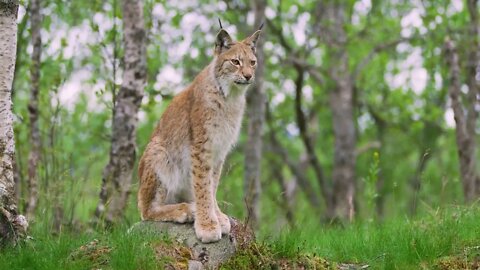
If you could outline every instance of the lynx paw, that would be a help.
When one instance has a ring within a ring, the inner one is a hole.
[[[209,243],[218,241],[220,240],[222,235],[222,231],[219,222],[215,221],[211,221],[205,220],[204,222],[196,220],[194,225],[195,231],[197,238],[201,240],[201,242],[205,243]]]
[[[221,212],[217,212],[217,214],[219,221],[221,229],[221,231],[223,235],[227,235],[229,234],[231,230],[231,226],[229,218],[227,215]]]
[[[174,221],[178,223],[190,223],[194,221],[194,216],[192,212],[188,211],[187,212],[183,212],[178,215],[175,219]]]

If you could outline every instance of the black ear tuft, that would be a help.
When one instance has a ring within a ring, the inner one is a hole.
[[[220,18],[218,18],[218,22],[219,22],[220,29],[224,29],[223,28]]]
[[[264,26],[264,22],[265,24],[264,20],[259,27],[258,30],[262,30]]]
[[[232,40],[230,36],[226,30],[222,29],[221,29],[217,35],[215,43],[215,53],[218,54],[222,53],[224,51],[229,49],[232,44]]]

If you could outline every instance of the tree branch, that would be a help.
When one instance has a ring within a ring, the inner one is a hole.
[[[275,134],[273,127],[271,113],[269,108],[269,104],[267,102],[266,116],[267,122],[269,126],[269,130],[270,144],[274,152],[281,157],[284,163],[286,163],[292,173],[305,194],[310,204],[316,209],[320,209],[320,203],[318,197],[315,193],[313,188],[308,180],[304,174],[303,171],[298,164],[296,164],[289,158],[290,156],[288,152],[281,144],[278,140]]]
[[[297,125],[298,125],[303,143],[306,149],[308,155],[308,159],[313,168],[323,196],[327,206],[330,205],[331,197],[331,193],[330,189],[327,185],[323,171],[323,170],[317,156],[316,157],[315,149],[312,138],[309,136],[308,131],[306,117],[302,109],[302,90],[304,82],[304,70],[300,66],[296,66],[297,78],[295,82],[296,88],[295,108]]]
[[[372,149],[379,149],[381,146],[381,142],[379,141],[371,141],[355,149],[355,155],[358,156]]]

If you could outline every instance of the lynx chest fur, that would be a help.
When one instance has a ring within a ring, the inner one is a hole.
[[[228,153],[237,140],[241,125],[245,104],[245,94],[249,85],[253,84],[256,66],[255,45],[261,30],[242,41],[233,41],[228,33],[223,29],[218,33],[215,45],[215,55],[213,60],[194,80],[192,84],[175,97],[165,111],[139,163],[140,184],[138,194],[138,204],[142,219],[147,220],[177,222],[182,223],[194,221],[194,227],[197,237],[203,242],[211,242],[218,241],[222,235],[230,232],[230,222],[228,216],[221,211],[216,200],[216,193],[220,180],[223,163]]]
[[[219,162],[224,160],[227,154],[237,141],[241,125],[245,104],[245,98],[243,94],[238,96],[224,98],[223,103],[212,105],[217,107],[212,116],[211,134],[213,155],[214,162]]]

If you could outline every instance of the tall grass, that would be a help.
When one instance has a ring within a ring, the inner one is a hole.
[[[380,224],[368,222],[359,222],[343,228],[335,227],[321,227],[312,224],[304,226],[292,231],[285,231],[275,238],[265,237],[266,241],[273,242],[273,247],[279,253],[289,257],[299,251],[307,252],[321,256],[337,262],[343,262],[367,264],[374,269],[419,269],[421,265],[428,266],[434,264],[437,259],[448,255],[461,253],[464,248],[470,246],[478,246],[480,242],[480,210],[476,207],[468,208],[453,208],[442,211],[433,211],[427,216],[413,220],[406,219],[398,219]]]

